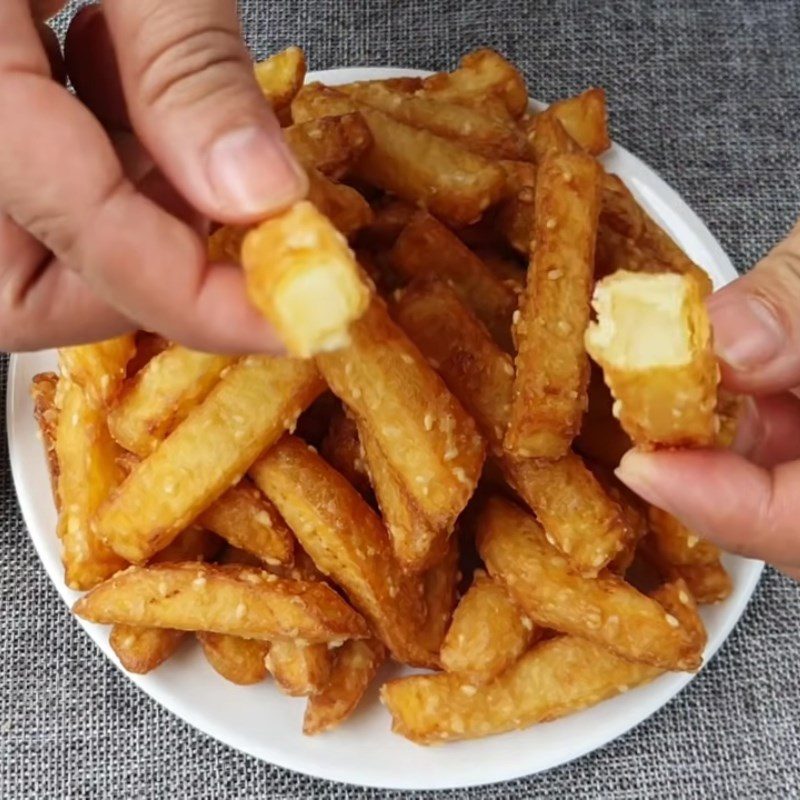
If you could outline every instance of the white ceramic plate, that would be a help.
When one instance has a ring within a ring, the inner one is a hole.
[[[610,742],[657,711],[692,679],[687,674],[671,674],[584,712],[521,732],[433,748],[416,746],[390,732],[388,713],[378,704],[375,690],[343,728],[316,738],[304,737],[300,731],[305,702],[283,696],[269,681],[255,687],[238,687],[223,680],[210,668],[197,647],[186,647],[152,674],[127,676],[153,699],[200,730],[241,751],[271,763],[316,777],[362,785],[401,789],[458,788],[512,779],[555,767]],[[7,411],[11,463],[22,512],[33,542],[49,575],[65,602],[70,606],[79,596],[64,586],[55,529],[56,521],[42,447],[37,438],[28,388],[33,375],[57,366],[53,351],[12,357],[9,377]],[[737,276],[732,264],[708,230],[681,198],[640,160],[616,145],[602,158],[606,168],[622,176],[633,192],[695,261],[704,266],[719,287]],[[725,603],[703,609],[709,636],[706,660],[716,652],[740,617],[763,569],[760,563],[732,557],[724,560],[734,580],[734,593]],[[332,83],[425,73],[393,69],[342,69],[310,74],[309,79]],[[108,628],[78,621],[110,660],[118,663],[108,644]]]

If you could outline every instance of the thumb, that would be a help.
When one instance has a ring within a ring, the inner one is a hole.
[[[674,515],[700,536],[715,543],[725,550],[749,557],[762,559],[786,568],[800,567],[800,530],[797,522],[800,517],[800,462],[786,463],[769,470],[756,466],[737,454],[727,451],[667,451],[648,453],[632,450],[623,457],[616,474],[628,487],[654,505]]]
[[[709,299],[708,306],[714,330],[717,352],[722,363],[723,381],[730,389],[750,394],[776,393],[800,385],[800,222],[788,237],[773,248],[751,272],[719,291]]]
[[[239,31],[236,0],[116,0],[103,6],[117,55],[123,86],[133,126],[163,173],[201,212],[218,221],[243,223],[262,217],[293,203],[306,193],[307,179],[285,144],[279,125],[255,81],[252,65]]]

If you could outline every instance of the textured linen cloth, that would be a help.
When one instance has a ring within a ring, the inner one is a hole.
[[[408,0],[327,0],[308,2],[254,0],[241,5],[247,41],[258,58],[292,43],[304,46],[314,69],[351,65],[388,65],[438,69],[452,67],[460,54],[484,44],[498,48],[523,68],[533,95],[548,101],[598,83],[608,89],[614,138],[655,168],[697,211],[740,269],[748,267],[788,228],[800,210],[800,3],[763,0],[601,2],[506,0],[415,2]],[[17,508],[5,446],[4,417],[0,469],[0,591],[4,623],[0,632],[0,798],[360,798],[399,797],[402,793],[359,789],[306,778],[242,755],[192,729],[140,692],[105,659],[71,617],[38,562]],[[412,795],[442,798],[543,797],[552,798],[800,798],[800,636],[800,586],[768,570],[739,626],[707,669],[664,709],[621,739],[580,760],[538,776],[482,789]],[[0,360],[0,386],[5,387],[6,362]]]

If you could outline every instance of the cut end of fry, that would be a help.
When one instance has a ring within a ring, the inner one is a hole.
[[[242,262],[247,274],[247,284],[251,299],[275,326],[288,348],[294,355],[305,357],[337,349],[348,344],[348,325],[361,316],[369,303],[370,291],[362,279],[355,257],[344,239],[311,203],[304,200],[282,215],[264,222],[246,236],[242,248]]]
[[[275,111],[280,111],[289,106],[292,100],[303,84],[307,68],[305,56],[302,50],[296,46],[291,46],[259,63],[254,66],[255,76],[264,96],[270,103]]]

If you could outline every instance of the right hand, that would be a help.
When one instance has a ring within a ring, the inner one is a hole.
[[[647,453],[632,451],[623,458],[617,474],[628,486],[650,502],[674,514],[697,533],[729,551],[769,561],[800,580],[800,222],[791,234],[768,254],[752,271],[715,294],[708,303],[725,387],[748,397],[733,451],[682,451]]]
[[[208,220],[243,224],[257,220],[294,202],[306,193],[306,179],[285,144],[277,122],[254,79],[251,61],[240,35],[235,0],[121,0],[83,8],[72,22],[66,43],[66,70],[78,94],[73,97],[55,77],[65,69],[54,34],[39,21],[58,11],[65,0],[1,0],[0,5],[0,108],[4,109],[0,133],[0,350],[24,350],[88,342],[137,328],[149,329],[198,349],[223,352],[279,352],[281,347],[273,331],[247,300],[241,271],[229,264],[207,264],[204,238]]]

